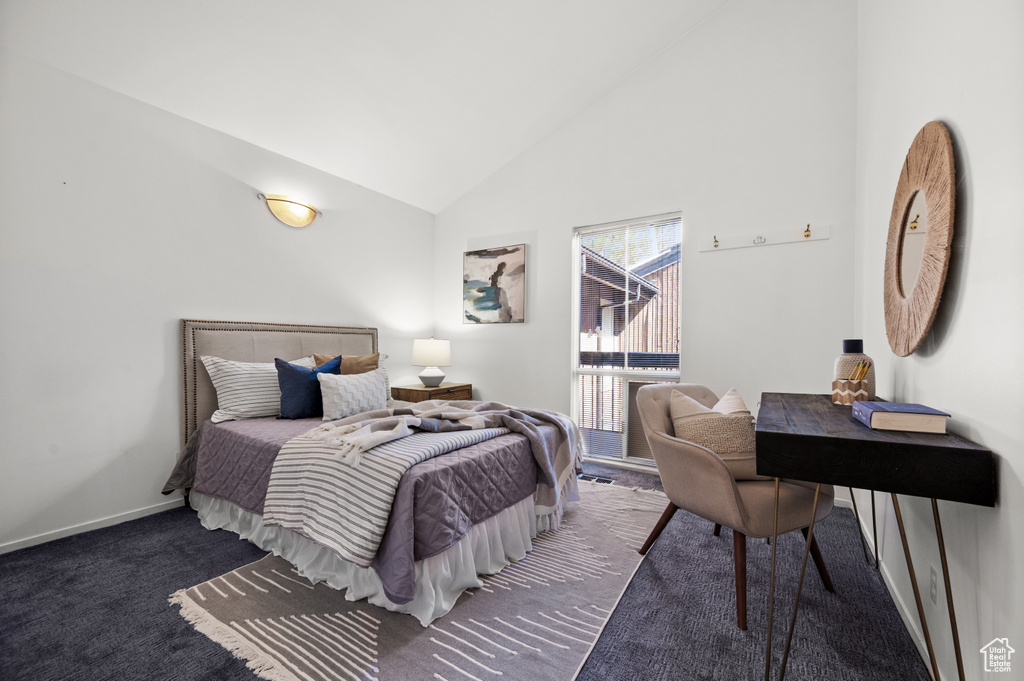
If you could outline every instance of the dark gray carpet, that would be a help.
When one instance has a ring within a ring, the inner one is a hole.
[[[267,555],[252,544],[226,532],[204,530],[191,509],[180,508],[0,556],[0,678],[6,681],[121,680],[256,679],[243,663],[196,631],[166,602],[169,595],[180,588],[209,579]]]
[[[763,540],[747,540],[748,630],[742,631],[736,627],[735,587],[731,530],[723,529],[720,537],[713,536],[712,523],[679,510],[643,561],[579,676],[577,681],[631,681],[635,679],[675,681],[763,678],[767,637],[767,602],[771,547]],[[878,573],[865,562],[854,515],[850,509],[838,508],[814,529],[836,591],[828,594],[809,559],[786,675],[787,679],[927,681],[931,678]],[[777,552],[775,620],[773,638],[773,679],[778,678],[804,545],[802,534],[792,533],[780,538]],[[662,490],[659,477],[635,473],[619,476],[615,483]],[[615,468],[585,464],[584,473],[615,478]]]
[[[69,679],[133,681],[207,679],[251,681],[257,677],[224,649],[197,632],[166,602],[169,594],[259,559],[264,552],[226,532],[204,530],[191,510],[182,508],[0,556],[0,679],[46,681]],[[764,542],[751,541],[748,548],[749,630],[736,629],[731,535],[727,529],[715,539],[707,522],[679,512],[649,553],[579,677],[581,681],[651,679],[750,679],[763,677],[769,549]],[[838,593],[827,594],[810,566],[787,675],[788,679],[928,679],[927,673],[877,573],[865,565],[851,512],[839,508],[816,531]],[[793,535],[780,542],[780,574],[792,577],[779,582],[775,646],[780,659],[798,563],[800,538]],[[658,477],[587,465],[584,472],[619,479],[617,484],[658,488]]]

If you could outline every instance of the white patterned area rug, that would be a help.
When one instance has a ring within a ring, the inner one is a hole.
[[[483,579],[484,586],[464,592],[451,612],[424,628],[413,616],[393,613],[361,601],[348,602],[343,593],[321,584],[312,586],[282,559],[273,555],[197,586],[176,592],[171,599],[193,626],[243,660],[258,676],[276,681],[402,681],[420,679],[436,681],[537,680],[566,681],[574,679],[640,563],[639,549],[668,502],[662,493],[580,481],[581,501],[571,505],[558,532],[542,532],[534,541],[534,550],[523,560]]]

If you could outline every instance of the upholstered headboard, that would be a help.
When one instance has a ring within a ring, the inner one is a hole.
[[[216,392],[200,356],[207,355],[243,362],[273,362],[275,358],[291,360],[316,353],[336,355],[358,355],[378,352],[377,328],[361,327],[213,321],[183,319],[183,380],[182,387],[183,425],[181,435],[182,448],[198,424],[209,418],[217,408]]]

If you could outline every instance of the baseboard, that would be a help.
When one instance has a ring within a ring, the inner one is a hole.
[[[895,588],[893,580],[883,560],[880,572],[887,589],[918,651],[927,670],[931,676],[932,671],[923,634],[918,624],[916,616],[918,610],[911,594],[909,607],[899,590]],[[937,659],[937,681],[944,679],[957,679],[958,675],[942,667],[942,663]],[[932,644],[938,650],[936,643],[933,637]]]
[[[654,475],[659,475],[656,466],[635,463],[628,461],[614,459],[610,459],[602,457],[583,456],[584,463],[588,463],[638,472]],[[835,506],[852,509],[852,502],[849,500],[835,497],[833,502]]]
[[[635,463],[628,461],[601,457],[583,456],[584,463],[588,463],[622,469],[654,475],[659,475],[656,466]],[[852,509],[852,502],[846,499],[836,497],[833,502],[835,506]]]
[[[652,465],[640,464],[618,459],[611,459],[603,457],[583,456],[583,462],[588,463],[639,472],[657,476],[658,472],[656,466]]]
[[[878,562],[880,574],[888,592],[905,626],[913,641],[930,676],[933,675],[923,634],[918,622],[916,604],[911,593],[909,605],[897,587],[888,568],[888,563],[875,557]],[[869,529],[866,525],[866,518],[862,518],[859,524],[859,529],[865,542],[869,555],[872,551],[873,542]],[[941,663],[937,660],[938,670],[938,677],[935,681],[959,678],[942,667]],[[868,569],[875,568],[864,566]],[[935,642],[933,638],[933,647]]]
[[[176,494],[174,499],[151,506],[71,526],[54,531],[0,545],[0,554],[6,553],[77,534],[118,524],[182,506],[184,502],[184,498]]]

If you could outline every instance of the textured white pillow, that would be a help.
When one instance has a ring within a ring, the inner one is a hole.
[[[679,391],[675,390],[671,392],[670,413],[678,434],[679,427],[685,428],[688,421],[708,417],[714,417],[726,415],[744,415],[750,418],[750,413],[738,392],[734,389],[730,389],[711,409],[707,407]]]
[[[752,416],[737,391],[731,389],[710,409],[679,391],[673,391],[671,395],[670,410],[676,437],[712,450],[726,463],[736,480],[769,479],[756,474],[755,435]]]
[[[750,415],[749,411],[738,392],[733,388],[728,391],[713,407],[713,411],[724,414],[735,414],[739,413],[743,414]]]
[[[332,374],[318,374],[323,402],[323,421],[335,420],[363,412],[385,408],[387,404],[387,375],[383,367],[376,370],[359,374],[338,375]]]
[[[215,423],[226,421],[279,415],[281,394],[275,363],[253,363],[233,361],[211,356],[200,356],[206,368],[217,393],[218,407],[210,419]],[[312,356],[308,356],[290,362],[311,369],[315,367]]]

